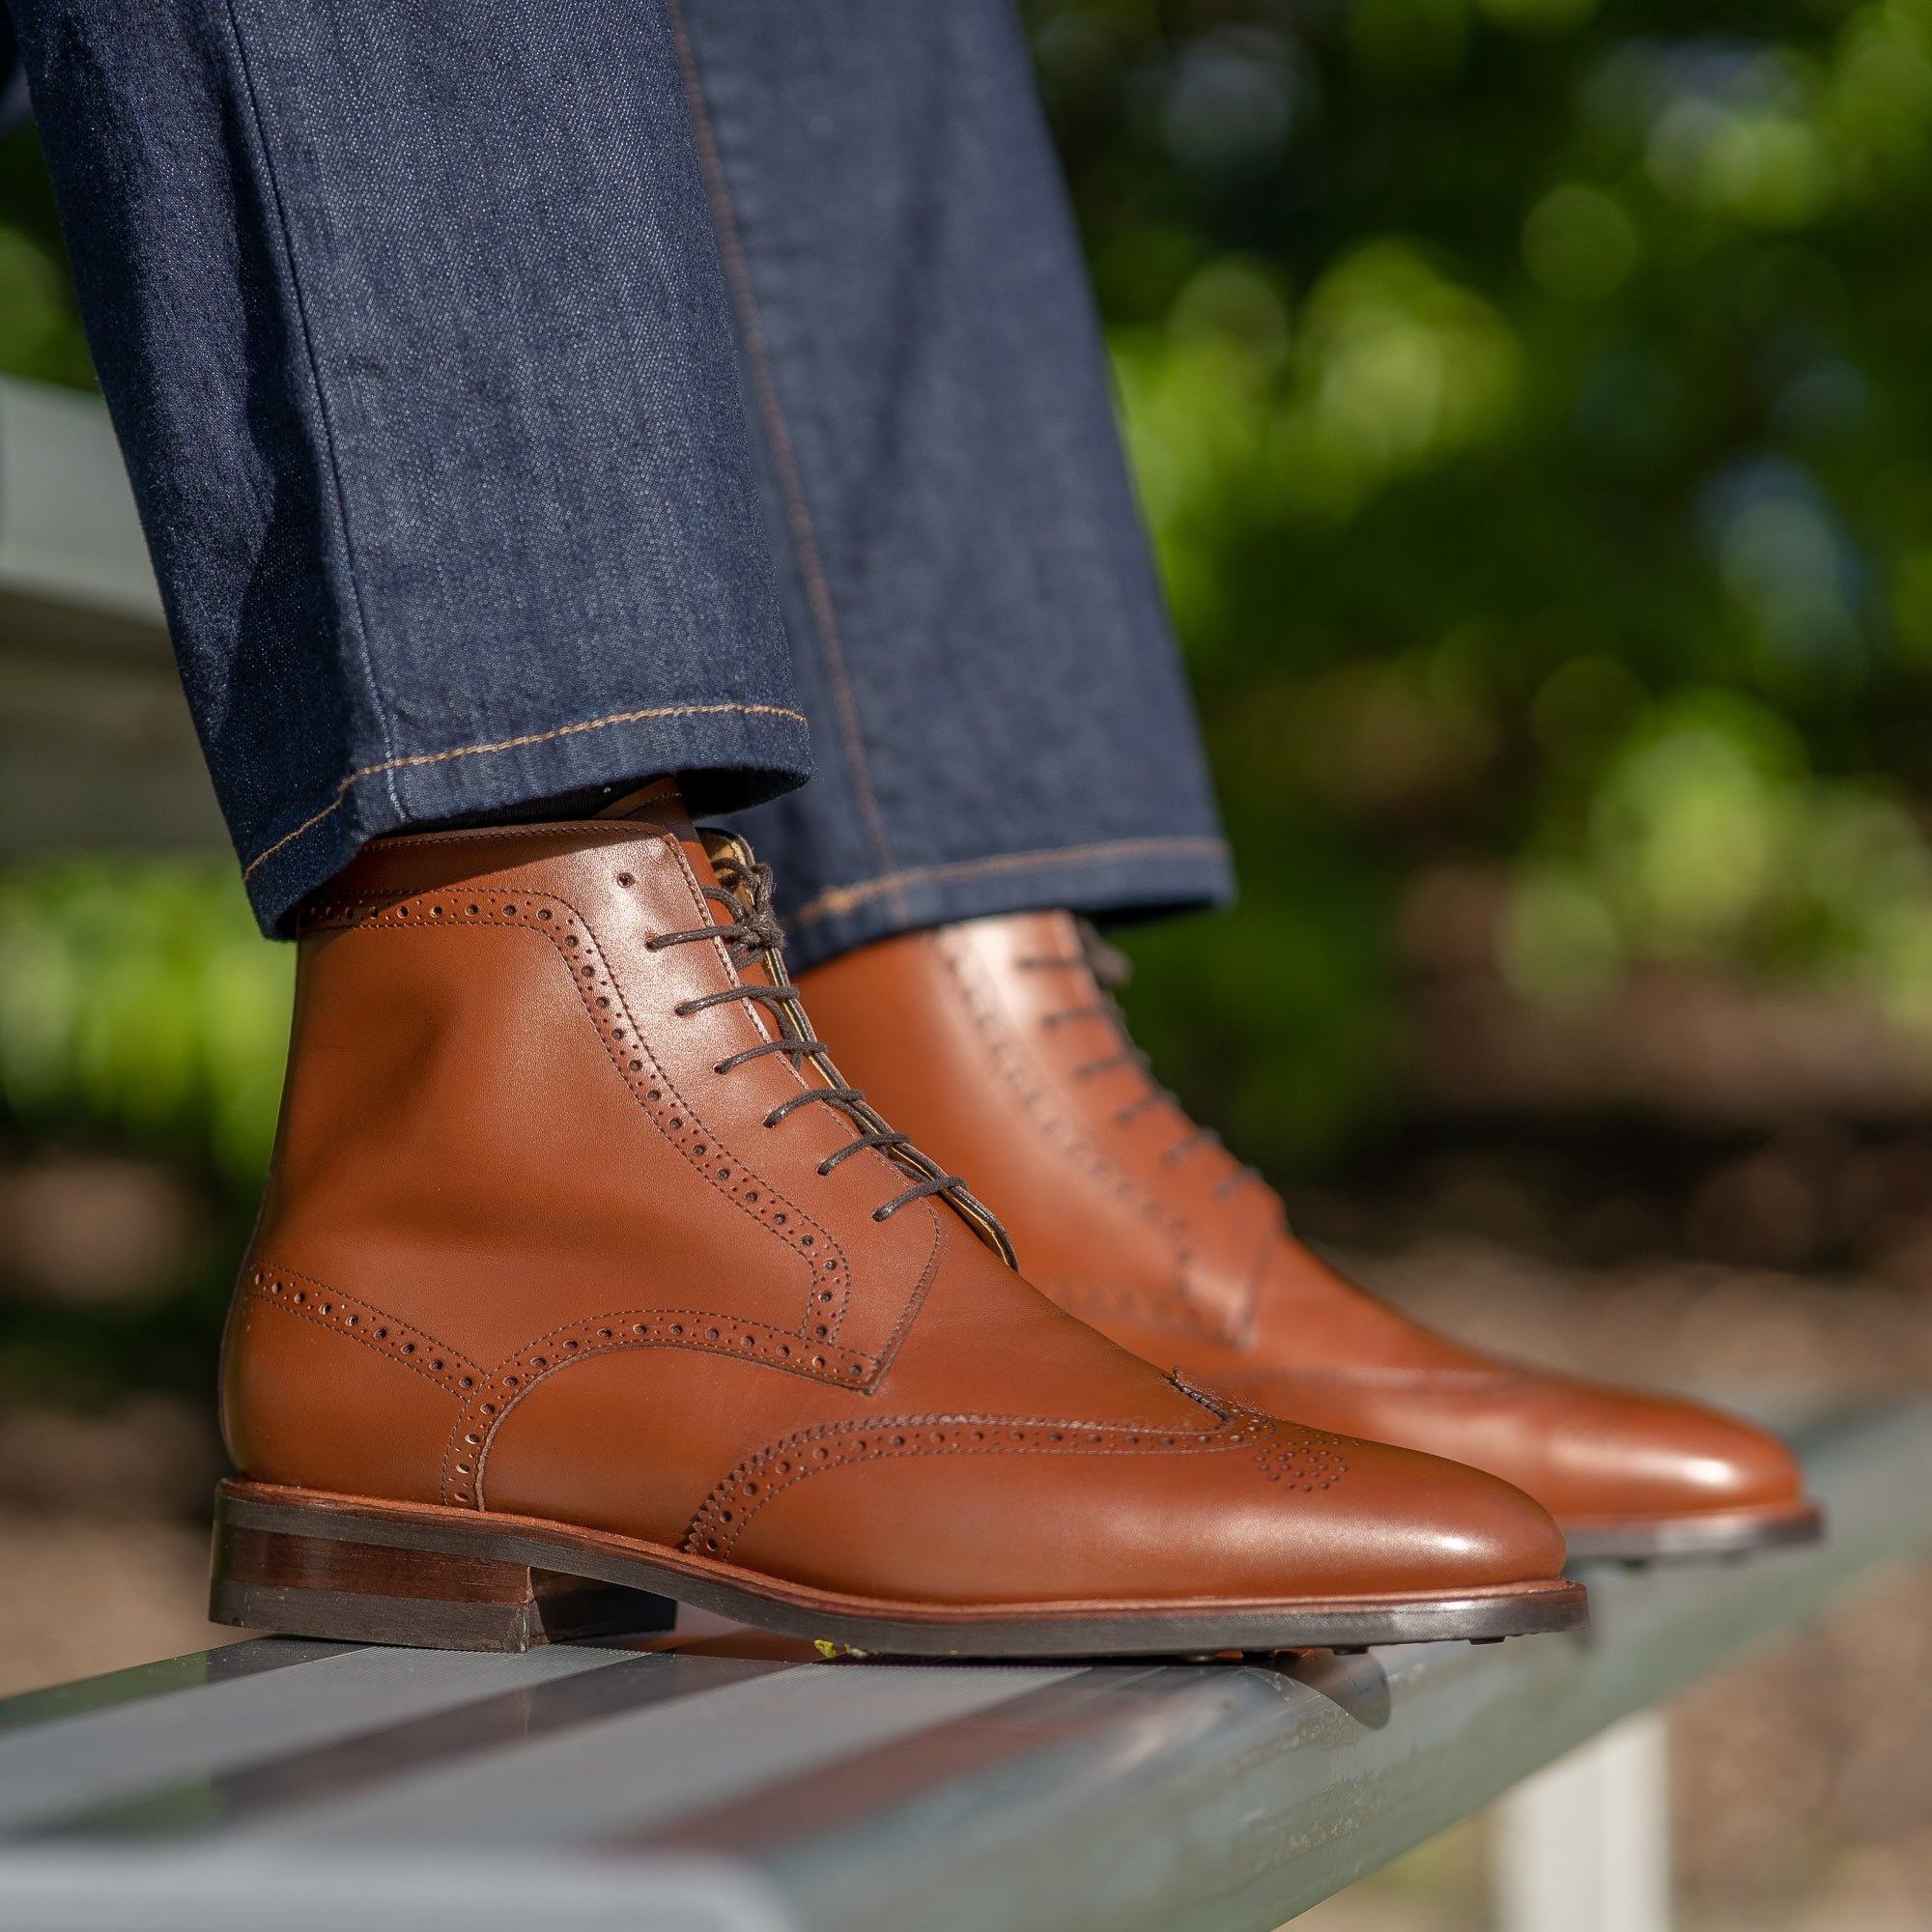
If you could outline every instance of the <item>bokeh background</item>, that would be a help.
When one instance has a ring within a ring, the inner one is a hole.
[[[1033,0],[1025,9],[1118,372],[1122,423],[1202,710],[1244,894],[1235,911],[1119,935],[1139,967],[1126,1000],[1159,1072],[1284,1188],[1303,1232],[1426,1316],[1527,1356],[1791,1399],[1873,1393],[1932,1380],[1932,0]],[[218,1327],[272,1129],[291,960],[258,939],[221,857],[18,857],[0,882],[0,1690],[195,1645]],[[1849,1606],[1826,1632],[1695,1693],[1675,1717],[1684,1922],[1694,1927],[1888,1928],[1932,1924],[1932,1580],[1912,1572]],[[33,131],[0,143],[0,372],[87,389],[93,382]],[[1479,1826],[1325,1906],[1311,1924],[1436,1932],[1482,1923]]]

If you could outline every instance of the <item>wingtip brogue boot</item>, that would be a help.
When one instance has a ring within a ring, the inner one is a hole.
[[[803,977],[803,993],[841,1067],[939,1159],[963,1165],[1010,1229],[1027,1275],[1064,1306],[1148,1358],[1220,1393],[1332,1430],[1426,1450],[1500,1475],[1545,1503],[1565,1529],[1573,1555],[1645,1557],[1731,1552],[1816,1536],[1820,1523],[1790,1452],[1762,1431],[1699,1405],[1520,1367],[1435,1334],[1346,1282],[1289,1234],[1279,1199],[1151,1083],[1099,978],[1105,951],[1065,912],[987,918],[887,940],[843,955]]]
[[[213,1597],[217,1619],[325,1636],[492,1648],[667,1620],[673,1598],[796,1635],[871,1652],[1004,1656],[1243,1649],[1511,1634],[1577,1625],[1583,1605],[1548,1515],[1504,1483],[1438,1460],[1280,1422],[1166,1377],[1057,1308],[1011,1269],[992,1218],[838,1079],[782,978],[767,876],[737,847],[713,860],[664,785],[629,820],[467,830],[378,841],[303,913],[292,1058],[271,1179],[229,1328],[224,1425],[238,1467],[220,1497]]]

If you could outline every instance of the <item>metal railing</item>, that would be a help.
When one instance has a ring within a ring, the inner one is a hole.
[[[1932,1538],[1932,1401],[1821,1423],[1804,1444],[1834,1531],[1824,1544],[1736,1564],[1593,1572],[1596,1618],[1589,1634],[1231,1664],[954,1665],[785,1662],[767,1641],[668,1652],[607,1644],[485,1657],[266,1640],[0,1705],[0,1922],[18,1932],[221,1932],[272,1922],[284,1932],[511,1926],[733,1932],[1266,1932],[1598,1737],[1613,1740],[1514,1799],[1502,1833],[1505,1924],[1544,1932],[1651,1932],[1662,1908],[1655,1733],[1611,1728],[1764,1639],[1813,1618],[1833,1595]]]

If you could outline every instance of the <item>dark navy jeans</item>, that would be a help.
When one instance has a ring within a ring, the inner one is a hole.
[[[737,811],[779,873],[801,964],[904,927],[1027,906],[1136,912],[1223,897],[1230,880],[1186,696],[1122,462],[1076,243],[1009,0],[9,0],[61,205],[90,339],[141,507],[188,695],[259,917],[270,930],[375,834],[674,772],[702,808]]]

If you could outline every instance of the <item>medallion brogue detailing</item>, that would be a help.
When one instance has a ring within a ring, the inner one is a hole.
[[[1018,1455],[1151,1455],[1233,1451],[1269,1435],[1273,1420],[1244,1413],[1227,1426],[1198,1430],[1130,1424],[989,1414],[916,1415],[842,1421],[796,1433],[748,1458],[720,1482],[694,1518],[682,1547],[689,1551],[725,1560],[754,1516],[778,1495],[810,1478],[838,1468],[893,1458]]]
[[[367,1302],[265,1259],[248,1265],[241,1283],[246,1295],[353,1341],[414,1372],[461,1400],[483,1381],[484,1372],[461,1352]]]
[[[1350,1467],[1339,1453],[1351,1445],[1350,1438],[1283,1422],[1261,1447],[1255,1460],[1269,1481],[1282,1482],[1310,1493],[1330,1489],[1347,1475]]]
[[[513,1409],[536,1385],[576,1363],[621,1350],[670,1349],[724,1356],[863,1391],[880,1372],[880,1361],[826,1341],[806,1339],[764,1322],[729,1318],[699,1308],[618,1310],[545,1334],[489,1373],[476,1373],[473,1387],[466,1385],[463,1407],[453,1428],[443,1468],[442,1497],[448,1505],[483,1508],[486,1463],[496,1435]]]
[[[1255,1463],[1266,1480],[1297,1486],[1306,1493],[1332,1489],[1349,1471],[1341,1453],[1358,1446],[1354,1438],[1279,1419],[1272,1411],[1241,1400],[1225,1391],[1210,1391],[1194,1385],[1178,1369],[1170,1372],[1169,1380],[1177,1389],[1198,1403],[1231,1428],[1247,1427],[1260,1441]]]
[[[596,937],[586,921],[568,902],[536,892],[457,892],[393,897],[323,900],[306,913],[304,925],[362,931],[456,930],[475,926],[512,927],[547,940],[564,964],[612,1065],[659,1131],[713,1187],[792,1250],[809,1273],[807,1311],[800,1331],[809,1332],[820,1308],[839,1315],[851,1294],[850,1267],[842,1244],[797,1202],[724,1145],[674,1085],[634,1021]]]

